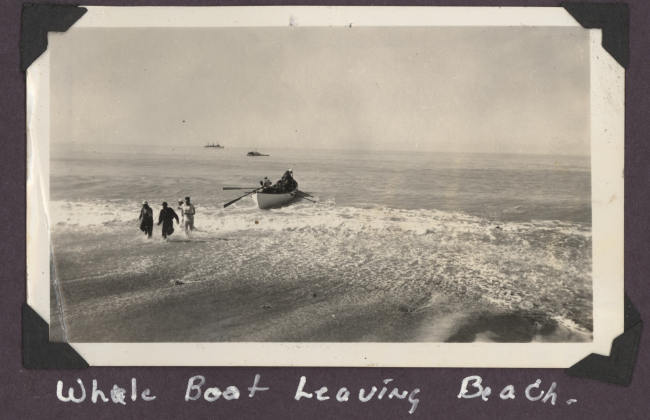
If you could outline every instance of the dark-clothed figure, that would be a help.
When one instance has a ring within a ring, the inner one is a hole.
[[[162,235],[164,239],[173,234],[174,230],[173,225],[174,218],[179,224],[179,217],[173,209],[168,206],[167,201],[162,203],[163,208],[160,212],[158,225],[163,224],[162,231]]]
[[[282,179],[275,184],[280,186],[280,188],[279,189],[283,191],[288,191],[292,190],[294,186],[294,182],[295,182],[292,175],[292,170],[288,170],[283,174]]]
[[[149,206],[147,201],[144,201],[142,207],[140,215],[138,220],[141,220],[140,229],[150,238],[152,237],[153,223],[153,209]]]
[[[287,181],[287,177],[288,171],[283,174],[282,178],[275,183],[274,188],[275,188],[277,192],[284,192],[284,191],[288,186]]]

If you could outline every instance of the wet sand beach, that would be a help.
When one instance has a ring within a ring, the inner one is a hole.
[[[248,341],[291,342],[311,341],[336,342],[387,341],[415,341],[417,326],[426,316],[426,312],[418,311],[413,291],[401,293],[371,283],[348,286],[345,276],[334,280],[323,271],[305,279],[290,275],[283,280],[249,276],[245,274],[224,276],[201,267],[205,259],[219,260],[225,248],[237,247],[238,237],[186,240],[183,234],[176,233],[168,243],[157,237],[151,241],[137,238],[116,255],[112,251],[110,256],[92,250],[92,242],[117,240],[117,233],[88,238],[88,244],[78,240],[76,246],[87,249],[80,258],[69,258],[58,253],[57,271],[62,280],[60,285],[64,299],[65,315],[70,341],[84,342]],[[259,256],[262,261],[248,260],[244,264],[267,264],[269,269],[274,265],[273,255]],[[291,263],[297,266],[305,263],[299,258]],[[453,305],[453,301],[448,299],[447,312]],[[72,272],[85,277],[75,279]],[[116,267],[131,267],[125,272]],[[444,312],[445,307],[439,307],[436,312]],[[123,235],[134,235],[125,229]]]
[[[425,272],[435,273],[434,265],[448,265],[449,261],[433,258],[428,262],[418,260],[418,253],[430,253],[433,249],[406,250],[410,242],[399,243],[398,238],[412,235],[395,234],[391,245],[383,245],[373,238],[356,239],[347,252],[334,251],[338,257],[315,259],[300,249],[300,232],[254,230],[218,235],[197,231],[189,241],[178,228],[170,241],[163,241],[158,226],[151,241],[137,234],[137,226],[120,225],[80,231],[74,227],[63,229],[54,235],[58,284],[64,316],[58,319],[56,294],[52,293],[52,336],[63,338],[60,320],[64,318],[67,341],[74,342],[393,342],[491,341],[528,342],[546,335],[550,341],[590,340],[588,329],[582,326],[567,339],[566,329],[552,318],[561,315],[561,308],[546,307],[539,302],[523,305],[518,294],[504,306],[489,301],[490,295],[478,293],[481,289],[468,290],[467,283],[445,282],[441,276],[419,274]],[[411,252],[412,272],[390,272],[390,263],[373,262],[372,247],[382,247],[385,255]],[[277,239],[282,236],[283,249],[275,251],[267,245],[270,238]],[[362,276],[353,266],[370,271]],[[106,244],[120,245],[118,249]],[[327,254],[325,247],[320,252]]]

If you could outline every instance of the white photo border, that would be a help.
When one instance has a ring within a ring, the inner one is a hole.
[[[624,89],[625,71],[601,46],[601,29],[590,29],[591,101],[591,145],[593,272],[593,342],[589,343],[222,343],[71,343],[72,347],[92,366],[316,366],[339,367],[455,367],[568,368],[591,353],[609,355],[612,340],[624,331],[624,179]],[[235,7],[92,7],[72,28],[183,27],[247,27],[288,26],[291,20],[301,26],[484,26],[551,26],[580,27],[579,23],[562,8],[516,7],[335,7],[319,6]],[[50,55],[47,51],[27,69],[27,303],[47,322],[50,318],[50,268],[49,199]],[[50,33],[50,37],[66,34]]]

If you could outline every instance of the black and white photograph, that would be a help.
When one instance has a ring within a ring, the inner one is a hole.
[[[148,27],[76,27],[49,36],[49,155],[44,157],[49,175],[46,210],[51,268],[49,275],[50,340],[74,343],[520,343],[594,343],[594,261],[603,249],[595,245],[595,175],[601,168],[594,165],[593,34],[580,26],[490,25],[304,25],[300,15],[288,15],[284,26]]]

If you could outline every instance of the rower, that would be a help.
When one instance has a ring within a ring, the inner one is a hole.
[[[293,179],[292,176],[292,170],[290,169],[285,172],[282,178],[282,181],[287,185],[291,185]]]
[[[285,174],[283,177],[283,179],[285,182],[286,187],[290,189],[294,187],[295,183],[295,181],[293,177],[293,173],[292,169],[289,169]],[[286,180],[285,178],[286,176]]]

